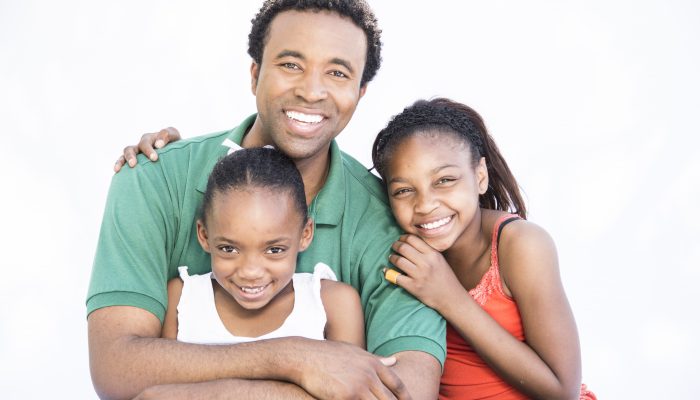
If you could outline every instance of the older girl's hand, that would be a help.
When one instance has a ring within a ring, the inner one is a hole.
[[[441,313],[452,303],[453,296],[464,296],[465,290],[455,275],[453,271],[441,253],[435,250],[416,235],[408,234],[401,236],[392,246],[394,253],[388,259],[405,274],[399,274],[394,270],[385,270],[385,277],[393,283],[403,288],[430,307]]]

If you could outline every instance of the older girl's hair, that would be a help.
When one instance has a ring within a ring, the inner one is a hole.
[[[475,110],[463,104],[444,98],[430,100],[419,100],[393,117],[387,126],[379,132],[373,145],[372,156],[374,167],[385,180],[387,163],[397,145],[403,140],[416,134],[424,132],[451,134],[468,145],[474,167],[478,163],[481,157],[485,157],[489,178],[489,185],[487,191],[479,197],[479,207],[515,213],[526,219],[526,207],[515,179],[493,139],[488,133],[482,118]]]

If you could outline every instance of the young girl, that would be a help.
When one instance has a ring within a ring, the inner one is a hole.
[[[392,210],[398,223],[407,232],[393,246],[394,253],[389,259],[402,273],[392,269],[386,270],[385,278],[403,288],[442,314],[447,321],[447,353],[440,391],[440,399],[567,399],[596,397],[582,386],[579,344],[575,322],[560,280],[555,246],[548,234],[535,224],[525,221],[526,209],[515,180],[479,115],[469,107],[446,99],[437,99],[430,101],[419,101],[394,117],[378,135],[373,146],[373,163],[386,184]]]
[[[187,267],[180,267],[180,278],[172,279],[168,285],[168,306],[162,332],[163,337],[192,343],[229,344],[285,336],[299,336],[348,342],[364,348],[364,327],[362,310],[358,294],[351,286],[336,281],[333,271],[324,264],[318,263],[313,274],[295,273],[297,254],[308,247],[313,237],[313,221],[308,218],[302,178],[292,161],[280,152],[267,148],[238,150],[218,162],[211,173],[201,208],[201,217],[197,223],[198,240],[205,251],[211,254],[211,274],[188,276]]]

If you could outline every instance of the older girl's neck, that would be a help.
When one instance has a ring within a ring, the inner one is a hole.
[[[460,271],[466,272],[479,267],[481,264],[485,253],[488,253],[490,248],[490,240],[487,234],[485,234],[482,225],[482,210],[478,209],[472,221],[463,233],[451,247],[442,253],[455,272]]]

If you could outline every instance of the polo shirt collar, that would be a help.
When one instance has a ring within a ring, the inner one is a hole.
[[[343,167],[343,156],[336,141],[334,139],[330,145],[330,164],[327,178],[325,183],[310,206],[310,213],[316,224],[338,225],[342,218],[346,200],[345,171]],[[221,143],[221,151],[216,153],[212,158],[209,165],[205,169],[195,189],[203,194],[206,190],[208,177],[217,161],[226,155],[240,148],[243,138],[250,127],[254,122],[257,115],[253,115],[247,118],[228,135]]]
[[[330,145],[330,164],[327,178],[325,183],[310,206],[310,213],[316,224],[339,225],[342,219],[345,207],[346,198],[345,171],[343,164],[343,156],[336,141],[334,139]]]
[[[257,114],[253,114],[247,118],[235,128],[231,130],[230,134],[225,138],[221,144],[220,151],[212,155],[212,158],[206,168],[202,169],[202,174],[196,186],[196,190],[202,193],[206,191],[207,184],[209,175],[213,169],[214,165],[223,157],[239,148],[243,138],[250,127],[254,122]]]

